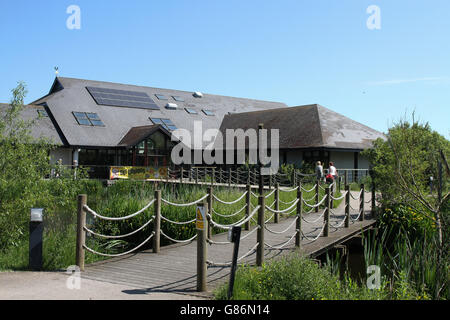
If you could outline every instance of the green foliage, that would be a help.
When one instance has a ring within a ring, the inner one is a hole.
[[[342,281],[327,268],[321,268],[314,262],[295,253],[272,261],[264,265],[260,268],[246,266],[242,266],[237,270],[233,296],[233,300],[328,300],[359,299],[383,299],[387,293],[383,290],[370,290],[360,287],[355,283],[350,280],[347,282]],[[227,299],[227,284],[218,288],[215,293],[215,298],[221,300]]]

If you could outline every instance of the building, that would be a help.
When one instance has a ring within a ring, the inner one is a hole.
[[[57,77],[47,95],[33,102],[24,110],[23,117],[27,118],[42,115],[32,132],[35,137],[43,136],[50,139],[58,146],[51,154],[51,162],[61,160],[64,165],[78,164],[94,167],[122,166],[153,167],[171,166],[170,152],[176,142],[171,140],[172,132],[178,128],[183,128],[193,133],[195,121],[201,121],[204,130],[211,129],[257,128],[259,123],[264,123],[264,128],[280,128],[280,163],[293,163],[300,167],[303,161],[310,162],[317,160],[327,161],[335,161],[339,168],[368,168],[368,162],[359,155],[361,151],[370,147],[373,140],[383,136],[383,134],[321,106],[317,105],[290,107],[283,103],[230,97],[192,92],[69,78]],[[0,109],[7,107],[4,103]]]

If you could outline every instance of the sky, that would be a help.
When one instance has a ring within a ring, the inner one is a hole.
[[[153,0],[137,1],[76,0],[8,1],[0,2],[0,102],[10,102],[12,89],[22,80],[28,87],[27,104],[47,94],[55,77],[54,67],[58,67],[60,76],[190,91],[280,102],[293,106],[316,103],[382,132],[402,118],[410,119],[413,111],[417,120],[428,122],[433,129],[450,140],[450,0],[339,0],[281,0],[277,1],[253,0]],[[72,5],[79,7],[79,13],[67,10]]]

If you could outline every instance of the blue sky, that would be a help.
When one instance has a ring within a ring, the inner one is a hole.
[[[12,90],[20,80],[27,84],[29,92],[26,103],[47,94],[55,76],[54,67],[58,65],[61,76],[123,83],[284,102],[290,106],[317,103],[383,132],[395,121],[415,111],[416,117],[431,124],[433,129],[450,139],[450,1],[446,0],[414,1],[408,0],[328,0],[306,1],[298,0],[274,1],[238,0],[142,1],[70,0],[39,1],[17,0],[0,2],[1,71],[0,84],[0,102],[9,102]],[[81,30],[71,30],[66,27],[67,9],[71,5],[79,5],[81,12]],[[371,15],[365,11],[371,5],[378,5],[381,16],[381,30],[369,30],[365,23]]]

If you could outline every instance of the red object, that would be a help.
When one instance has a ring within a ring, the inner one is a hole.
[[[330,174],[329,173],[326,177],[326,179],[330,179],[334,180],[334,177]]]

